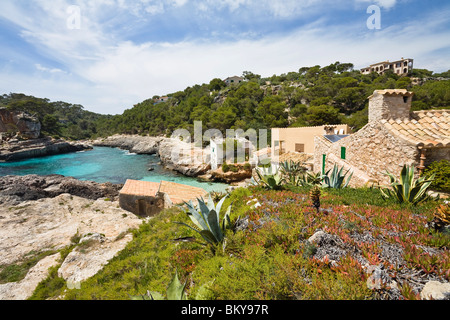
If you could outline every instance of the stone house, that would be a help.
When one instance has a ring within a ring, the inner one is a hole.
[[[361,73],[366,75],[375,72],[382,75],[388,70],[392,70],[395,74],[400,75],[406,75],[413,70],[413,59],[407,59],[401,58],[400,60],[391,62],[389,60],[373,64],[368,67],[361,69]]]
[[[121,208],[142,217],[155,216],[163,210],[171,207],[175,205],[179,205],[190,200],[194,201],[198,198],[206,197],[207,193],[204,189],[165,181],[158,182],[154,182],[131,180],[127,180],[123,188],[119,193],[119,204]]]
[[[315,136],[314,163],[314,170],[323,172],[333,167],[334,164],[352,170],[354,174],[351,182],[351,186],[362,186],[373,183],[388,183],[388,177],[384,174],[388,171],[398,176],[404,165],[414,165],[420,174],[430,163],[444,159],[450,160],[450,110],[431,110],[410,112],[413,93],[403,89],[394,90],[376,90],[373,95],[369,97],[369,123],[354,134],[335,142],[331,142],[322,136]]]

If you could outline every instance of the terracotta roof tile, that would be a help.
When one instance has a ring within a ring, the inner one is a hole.
[[[195,200],[198,198],[206,196],[207,192],[203,189],[199,188],[166,181],[161,181],[160,183],[154,182],[131,180],[127,180],[124,186],[120,192],[122,194],[132,195],[139,196],[147,196],[154,197],[158,191],[166,193],[174,204],[181,204],[186,201],[187,202],[190,200]]]
[[[402,120],[398,119],[383,120],[382,124],[393,134],[408,142],[418,146],[422,146],[430,148],[437,147],[450,147],[450,110],[428,110],[424,111],[416,111],[411,114],[411,119]]]

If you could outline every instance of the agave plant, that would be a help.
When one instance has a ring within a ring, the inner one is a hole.
[[[323,179],[322,186],[328,188],[333,188],[338,189],[347,187],[353,175],[353,172],[349,175],[345,183],[344,182],[345,179],[350,170],[348,170],[344,175],[343,172],[344,167],[343,166],[340,170],[336,164],[335,164],[332,170],[332,172],[331,169],[326,172],[322,177]]]
[[[177,270],[174,276],[166,291],[167,300],[187,300],[185,292],[187,281],[183,284],[180,282]],[[142,295],[133,296],[129,295],[131,300],[164,300],[164,296],[161,293],[153,291],[147,291],[147,293]]]
[[[435,176],[434,174],[429,177],[421,177],[417,179],[414,176],[414,166],[410,166],[404,165],[401,172],[399,181],[394,175],[387,171],[385,174],[390,178],[390,187],[381,187],[381,193],[384,198],[394,198],[400,203],[408,203],[416,205],[429,199],[431,197],[427,194],[427,190],[433,181]]]
[[[186,213],[195,225],[195,228],[185,223],[177,222],[176,223],[187,227],[195,231],[202,236],[203,239],[210,245],[215,246],[220,243],[222,243],[225,237],[225,231],[229,228],[231,223],[230,219],[231,205],[229,206],[221,223],[219,217],[222,206],[227,197],[225,196],[215,205],[210,194],[209,197],[209,201],[206,203],[203,198],[197,200],[199,206],[195,206],[191,200],[186,204],[188,209]]]
[[[289,183],[297,187],[300,183],[301,176],[303,175],[306,170],[306,168],[299,162],[295,162],[291,160],[289,161],[285,161],[280,163],[280,171],[283,176],[286,180]]]
[[[256,168],[255,172],[256,172],[258,179],[258,180],[254,179],[258,185],[265,187],[267,189],[274,190],[278,190],[282,189],[285,180],[282,175],[278,170],[274,173],[273,174],[271,169],[264,168],[260,169],[261,168]]]
[[[324,178],[324,176],[320,173],[314,173],[306,172],[301,178],[299,181],[299,185],[304,186],[310,187],[312,186],[313,187],[321,184]]]

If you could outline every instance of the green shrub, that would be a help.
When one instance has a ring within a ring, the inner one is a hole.
[[[245,163],[244,166],[244,170],[248,171],[252,170],[252,165],[251,167],[250,163]]]
[[[424,175],[427,176],[435,175],[435,178],[430,187],[432,189],[438,191],[450,192],[450,161],[443,159],[443,160],[434,162],[425,170]]]
[[[230,165],[230,171],[235,173],[239,171],[239,167],[234,165]]]
[[[230,166],[226,163],[225,162],[222,166],[222,170],[225,174],[226,173],[230,171]]]

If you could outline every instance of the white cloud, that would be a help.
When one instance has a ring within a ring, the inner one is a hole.
[[[52,74],[59,73],[66,73],[66,72],[60,69],[56,68],[48,68],[44,67],[40,64],[35,64],[36,69],[40,71],[47,72]]]
[[[215,77],[223,78],[249,71],[266,76],[297,70],[302,66],[325,65],[338,61],[354,63],[357,69],[378,61],[403,57],[414,58],[416,67],[439,71],[438,61],[448,65],[448,60],[432,53],[450,47],[450,31],[438,27],[447,21],[448,12],[443,12],[389,27],[376,32],[365,29],[365,20],[360,24],[331,27],[322,20],[288,33],[231,42],[215,40],[203,41],[199,40],[181,41],[174,43],[151,43],[137,44],[120,38],[120,32],[108,33],[106,26],[111,30],[115,23],[109,19],[120,19],[120,15],[112,18],[106,14],[108,10],[121,8],[130,14],[142,14],[141,10],[160,5],[155,12],[170,7],[191,5],[195,1],[179,0],[167,0],[163,1],[145,0],[130,1],[120,0],[102,0],[86,2],[79,1],[82,11],[82,29],[69,31],[66,26],[68,0],[49,1],[39,0],[39,12],[45,12],[47,16],[39,18],[29,15],[29,11],[2,0],[0,7],[0,16],[11,21],[23,29],[21,35],[49,60],[57,61],[60,68],[51,67],[46,63],[31,62],[36,74],[25,75],[11,73],[11,69],[0,71],[0,87],[7,92],[22,92],[50,99],[82,104],[89,110],[104,113],[122,113],[124,109],[151,97],[175,92],[196,84],[206,83]],[[317,7],[319,2],[315,0],[300,2],[296,1],[260,0],[259,5],[273,15],[283,18],[295,14],[304,14],[303,10]],[[231,11],[256,4],[255,0],[226,0],[218,4]],[[195,3],[203,6],[206,11],[211,8],[212,0],[204,0]],[[387,6],[396,2],[387,0],[382,3]],[[363,29],[365,33],[358,36],[358,29]]]

